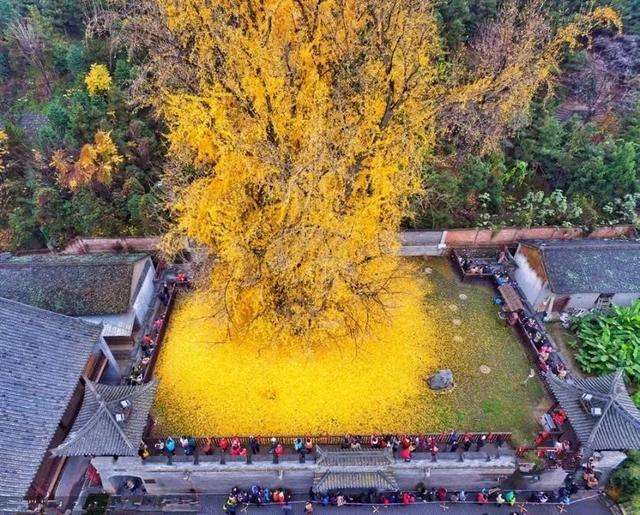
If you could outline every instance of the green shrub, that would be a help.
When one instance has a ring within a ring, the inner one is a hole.
[[[615,493],[616,500],[629,510],[629,513],[639,513],[635,510],[640,510],[640,452],[636,451],[630,451],[627,458],[619,468],[614,471],[610,478],[609,483]]]
[[[0,52],[0,83],[4,82],[10,77],[11,73],[11,69],[8,57],[6,53]]]
[[[611,372],[621,368],[625,370],[627,376],[635,382],[640,382],[640,301],[636,301],[633,305],[626,307],[613,306],[610,311],[603,313],[592,313],[580,318],[575,321],[574,330],[579,340],[573,344],[577,349],[576,359],[584,371],[590,374],[602,374]]]
[[[113,75],[115,80],[118,85],[122,87],[126,87],[129,83],[131,79],[132,75],[132,66],[128,60],[124,58],[118,58],[115,63],[115,67]]]
[[[71,75],[75,77],[86,74],[87,65],[84,46],[79,43],[74,43],[69,46],[65,56],[65,62],[66,68]]]

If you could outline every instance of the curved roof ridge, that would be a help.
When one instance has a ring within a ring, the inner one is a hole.
[[[116,420],[113,414],[105,402],[97,391],[92,381],[85,377],[85,381],[88,387],[89,387],[96,397],[96,399],[99,403],[99,408],[98,413],[100,410],[100,408],[104,408],[108,418],[116,428],[118,433],[125,443],[129,448],[134,449],[134,447]]]
[[[606,402],[610,399],[610,394],[605,394],[601,392],[595,391],[586,384],[585,383],[587,380],[581,378],[577,378],[569,380],[562,380],[554,374],[549,372],[547,374],[547,379],[555,382],[555,384],[567,390],[572,390],[576,393],[581,394],[588,394],[601,401]],[[608,376],[599,376],[603,378]]]
[[[56,455],[58,450],[62,450],[68,447],[93,429],[102,417],[103,415],[103,406],[100,405],[96,411],[87,422],[86,422],[79,428],[70,432],[62,443],[55,448],[51,450],[52,454]]]
[[[147,423],[149,411],[157,388],[158,381],[155,377],[149,382],[138,385],[112,385],[93,382],[85,378],[85,397],[71,432],[63,443],[51,452],[55,455],[63,456],[96,455],[134,456]],[[131,400],[131,408],[124,421],[118,422],[115,417],[120,413],[119,404],[124,399]]]
[[[587,450],[598,450],[640,448],[640,412],[631,399],[624,383],[624,370],[618,370],[612,373],[597,377],[563,381],[549,371],[546,376],[551,391],[560,405],[566,412],[570,423],[579,440]],[[589,394],[604,404],[600,415],[594,415],[586,411],[581,397],[585,394]]]

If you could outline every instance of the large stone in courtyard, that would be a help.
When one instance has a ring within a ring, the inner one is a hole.
[[[448,369],[444,369],[438,371],[427,379],[427,383],[431,389],[438,391],[448,390],[454,387],[454,380],[452,371]]]

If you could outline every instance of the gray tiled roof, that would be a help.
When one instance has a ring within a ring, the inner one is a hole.
[[[390,473],[381,471],[367,472],[358,471],[356,472],[341,472],[327,471],[327,472],[316,474],[313,485],[313,491],[317,493],[324,493],[329,491],[357,489],[375,489],[379,491],[398,491],[398,486],[394,476]]]
[[[64,442],[51,452],[55,455],[66,456],[95,455],[132,456],[136,454],[146,425],[149,411],[157,389],[157,379],[142,385],[113,385],[99,384],[85,379],[85,388],[83,404],[71,430]],[[115,416],[120,413],[127,413],[124,422],[117,422]],[[120,403],[126,399],[131,403],[129,408],[125,411]]]
[[[570,381],[564,381],[551,373],[547,374],[548,383],[556,400],[565,411],[569,421],[580,442],[588,452],[596,450],[615,450],[640,449],[640,412],[631,399],[624,384],[623,371],[594,378],[581,379],[577,378]],[[583,394],[591,394],[593,398],[591,404],[602,409],[602,415],[598,416],[591,415],[583,408],[581,400]]]
[[[8,254],[0,254],[0,296],[70,316],[94,315],[124,313],[129,309],[131,300],[140,286],[144,275],[134,285],[134,264],[149,256],[145,254],[101,254],[69,255],[47,254],[15,256]]]
[[[326,450],[317,445],[317,454],[318,452],[317,464],[323,466],[386,466],[394,463],[393,455],[390,448],[378,449],[362,449],[356,450],[348,449],[336,451]]]
[[[640,293],[640,241],[631,240],[578,239],[576,240],[534,240],[521,242],[524,244],[539,249],[551,291],[557,294],[598,293]]]
[[[0,299],[0,436],[0,496],[4,497],[0,502],[9,498],[21,498],[26,494],[71,398],[92,351],[98,343],[101,332],[101,326],[4,299]]]

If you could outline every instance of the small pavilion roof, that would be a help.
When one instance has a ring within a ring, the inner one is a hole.
[[[375,489],[379,491],[397,491],[398,487],[397,483],[393,475],[382,471],[370,471],[342,472],[329,471],[318,474],[314,477],[313,491],[317,493],[325,493],[332,490]]]
[[[136,455],[146,425],[149,412],[154,399],[158,384],[156,379],[141,385],[111,385],[95,383],[85,378],[85,390],[82,406],[71,430],[64,442],[51,451],[55,456],[101,455],[131,456]],[[124,420],[118,421],[120,415],[124,415]]]
[[[562,380],[551,373],[547,373],[547,380],[553,394],[560,406],[566,413],[569,421],[578,439],[588,453],[598,450],[615,450],[640,449],[640,412],[631,399],[625,386],[623,370],[593,378]],[[586,409],[584,395],[591,395],[590,406],[601,409],[601,414],[595,415]]]
[[[317,446],[318,457],[316,463],[321,466],[330,467],[340,467],[349,466],[353,467],[374,466],[387,466],[395,463],[390,448],[378,449],[348,449],[336,451],[328,450]]]

